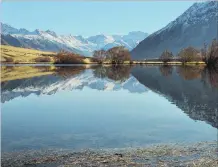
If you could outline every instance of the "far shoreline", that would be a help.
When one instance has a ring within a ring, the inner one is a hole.
[[[158,61],[133,61],[131,64],[130,62],[117,64],[111,63],[99,63],[95,62],[87,63],[65,63],[65,64],[49,62],[21,62],[17,63],[9,62],[1,62],[1,65],[13,65],[26,64],[35,65],[33,64],[50,65],[139,65],[137,64],[144,65],[142,64],[148,65],[146,64],[153,65],[206,65],[206,63],[202,61],[196,61],[188,62],[184,63],[179,61],[166,62]]]

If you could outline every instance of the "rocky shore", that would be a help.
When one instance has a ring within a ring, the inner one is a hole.
[[[83,150],[79,152],[75,152],[71,150],[31,150],[27,151],[4,153],[3,151],[1,159],[2,167],[70,167],[85,166],[83,167],[106,166],[114,167],[121,166],[140,166],[146,167],[179,166],[183,166],[190,167],[194,166],[203,167],[207,167],[218,166],[218,155],[217,142],[202,142],[204,143],[190,144],[189,145],[181,144],[155,145],[144,148],[133,148],[117,149],[87,150]]]

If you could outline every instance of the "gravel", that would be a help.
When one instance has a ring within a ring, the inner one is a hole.
[[[75,167],[79,166],[90,167],[100,167],[107,166],[114,167],[123,166],[156,167],[173,166],[190,167],[194,166],[203,167],[214,167],[218,166],[218,156],[217,142],[201,142],[203,143],[189,144],[178,144],[156,145],[151,146],[144,148],[135,148],[113,149],[102,149],[94,150],[90,149],[86,150],[82,150],[79,152],[75,152],[72,150],[65,150],[61,149],[51,150],[34,150],[15,152],[6,153],[2,153],[1,162],[2,162],[1,166],[4,167]]]

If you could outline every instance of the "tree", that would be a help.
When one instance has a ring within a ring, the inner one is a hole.
[[[171,51],[170,53],[168,50],[165,50],[161,55],[159,59],[165,63],[171,61],[173,59],[173,55]]]
[[[204,46],[201,50],[201,55],[204,61],[205,57],[206,59],[207,51],[207,46],[205,42],[204,45]]]
[[[105,61],[106,57],[106,51],[104,50],[100,50],[98,51],[94,51],[93,56],[94,61],[96,61],[100,64],[101,64]]]
[[[109,61],[113,64],[121,64],[125,62],[123,61],[131,61],[131,59],[130,55],[129,50],[125,48],[122,46],[117,46],[119,47],[114,47],[110,49],[106,52],[106,56]]]
[[[203,55],[203,60],[207,65],[208,66],[218,66],[218,42],[215,38],[212,42],[212,43],[208,49],[206,53],[206,54]]]
[[[72,53],[67,51],[61,50],[55,57],[55,63],[60,64],[82,64],[84,63],[83,59],[84,61],[84,57],[78,54]]]
[[[185,63],[187,62],[196,61],[200,59],[199,52],[199,51],[192,47],[187,47],[189,48],[184,49],[181,51],[180,51],[179,55],[178,55],[181,62]]]

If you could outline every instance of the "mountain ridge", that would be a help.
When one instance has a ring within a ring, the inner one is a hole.
[[[2,29],[2,38],[8,35],[16,39],[22,43],[21,46],[46,51],[58,51],[62,49],[75,52],[87,56],[91,56],[92,52],[95,50],[105,49],[105,50],[115,46],[124,46],[130,50],[131,50],[142,40],[146,38],[148,34],[140,31],[133,31],[126,35],[108,35],[100,34],[92,36],[86,38],[80,35],[75,36],[71,35],[59,35],[52,30],[48,30],[44,31],[37,29],[33,31],[29,31],[23,28],[17,29],[7,24],[1,23]],[[3,43],[11,43],[10,41],[8,42],[4,39],[6,41]]]

